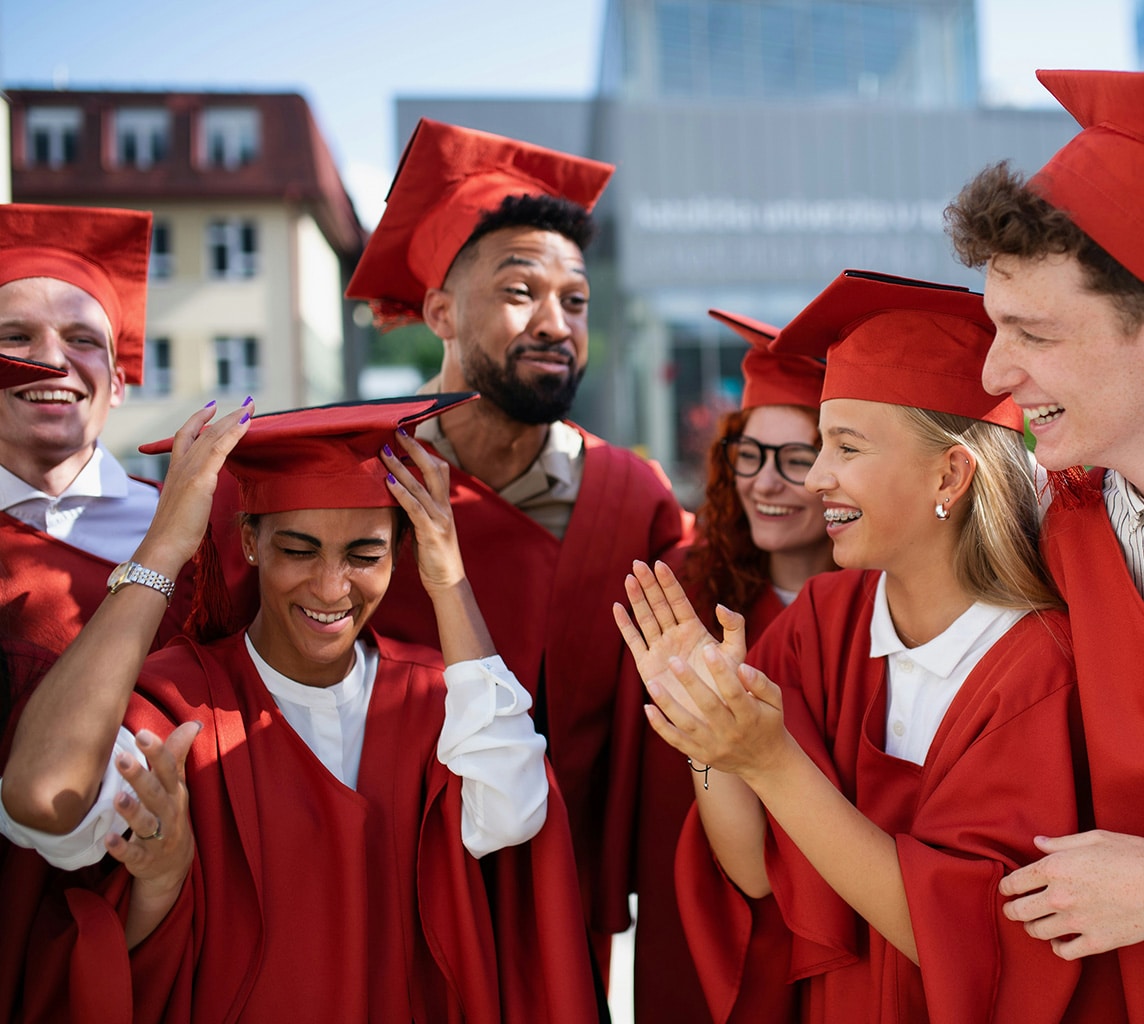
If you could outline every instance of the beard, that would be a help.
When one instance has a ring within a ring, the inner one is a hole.
[[[565,375],[551,374],[540,375],[527,382],[518,375],[518,364],[522,354],[532,351],[546,351],[544,346],[522,346],[509,349],[503,365],[498,364],[474,343],[462,356],[461,365],[468,385],[481,394],[483,400],[494,404],[511,419],[530,425],[548,424],[565,418],[570,410],[585,369],[570,366],[571,372]]]

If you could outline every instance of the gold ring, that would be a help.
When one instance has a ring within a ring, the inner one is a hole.
[[[156,823],[155,830],[150,834],[146,835],[136,834],[139,839],[146,841],[160,839],[160,840],[164,838],[160,819],[156,816]]]

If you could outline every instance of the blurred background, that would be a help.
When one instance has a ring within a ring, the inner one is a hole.
[[[1002,157],[1032,171],[1075,132],[1075,124],[1035,81],[1035,67],[1139,68],[1144,0],[1091,0],[1082,7],[1065,0],[548,0],[525,6],[498,0],[280,2],[268,5],[2,0],[0,4],[0,147],[0,199],[139,207],[155,211],[147,381],[111,419],[104,439],[139,472],[156,472],[132,452],[140,436],[161,436],[207,398],[254,393],[262,412],[353,397],[408,393],[439,364],[440,344],[420,326],[378,336],[365,308],[341,300],[342,289],[380,213],[401,149],[420,115],[434,117],[614,162],[619,168],[599,210],[604,231],[588,255],[593,289],[591,363],[573,416],[594,432],[660,460],[686,502],[695,499],[708,437],[721,412],[739,402],[741,341],[705,315],[719,306],[781,326],[842,269],[849,266],[975,286],[981,278],[953,262],[942,228],[942,208],[978,168]]]
[[[660,460],[686,503],[700,491],[703,457],[720,414],[739,402],[742,341],[705,315],[718,306],[782,326],[843,268],[852,267],[977,286],[981,278],[952,261],[941,212],[965,181],[986,163],[1006,158],[1031,173],[1075,132],[1076,124],[1035,81],[1035,67],[1139,68],[1144,41],[1144,0],[1056,0],[534,0],[444,0],[251,4],[0,0],[0,200],[146,208],[154,211],[146,381],[110,419],[104,439],[136,472],[158,475],[134,450],[140,439],[164,436],[206,400],[257,396],[259,411],[412,391],[440,365],[440,344],[420,326],[377,335],[367,310],[341,293],[382,210],[394,167],[418,117],[429,116],[613,162],[619,167],[599,210],[604,230],[588,255],[592,289],[591,365],[573,416],[589,429]],[[617,1022],[631,1019],[622,941],[612,990]]]

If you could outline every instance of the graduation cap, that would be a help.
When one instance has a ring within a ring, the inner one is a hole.
[[[1076,119],[1083,130],[1053,156],[1030,181],[1030,187],[1053,206],[1068,214],[1072,221],[1134,275],[1144,281],[1144,117],[1144,72],[1073,70],[1037,70],[1038,79]]]
[[[371,300],[381,329],[419,320],[426,290],[442,286],[449,268],[485,214],[497,209],[507,196],[542,195],[564,198],[590,211],[603,191],[613,171],[613,166],[501,136],[422,118],[418,124],[402,156],[381,218],[346,290],[347,298]]]
[[[365,508],[397,505],[386,483],[388,471],[377,455],[387,443],[396,454],[403,451],[394,438],[399,427],[411,433],[416,424],[478,397],[476,393],[453,393],[388,399],[361,403],[329,405],[253,416],[248,430],[227,457],[226,466],[239,483],[239,509],[250,514],[265,514],[311,508]],[[139,446],[144,454],[159,454],[172,451],[173,437]],[[415,466],[408,468],[420,478]]]
[[[775,351],[827,358],[822,399],[852,398],[944,412],[1023,430],[1023,415],[1010,398],[1001,400],[985,391],[981,381],[982,367],[995,333],[980,294],[965,288],[847,269],[782,330],[772,347]]]
[[[750,346],[742,361],[744,384],[741,406],[743,410],[766,405],[795,405],[817,409],[820,403],[825,364],[820,359],[774,352],[769,347],[779,333],[779,329],[769,324],[744,316],[716,309],[709,309],[709,315],[737,332]]]
[[[25,278],[42,277],[60,279],[88,293],[101,305],[111,324],[116,362],[124,370],[127,384],[137,385],[143,382],[146,294],[152,217],[149,212],[113,209],[0,203],[0,286]]]
[[[59,378],[67,375],[67,371],[36,361],[8,356],[0,354],[0,389],[5,389],[42,380]]]

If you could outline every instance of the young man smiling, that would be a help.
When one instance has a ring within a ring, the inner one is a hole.
[[[1002,881],[1010,916],[1065,958],[1085,957],[1091,984],[1115,984],[1117,967],[1123,979],[1127,1020],[1144,1020],[1144,820],[1139,739],[1144,720],[1139,662],[1144,645],[1144,456],[1139,427],[1144,414],[1144,77],[1143,73],[1052,70],[1037,75],[1084,129],[1027,182],[1003,165],[987,169],[965,188],[947,213],[955,246],[964,263],[986,267],[985,302],[998,331],[982,375],[988,390],[1009,393],[1026,411],[1040,463],[1050,472],[1053,500],[1046,517],[1043,546],[1055,579],[1069,605],[1089,766],[1095,829],[1072,836],[1037,838],[1044,857]]]
[[[657,558],[680,539],[685,518],[658,470],[631,453],[611,446],[565,419],[588,360],[589,279],[582,252],[594,233],[590,212],[613,172],[610,166],[494,135],[422,119],[408,144],[381,220],[346,294],[371,301],[382,329],[421,318],[445,345],[440,375],[426,387],[444,392],[479,389],[482,400],[453,410],[417,433],[453,465],[451,488],[458,534],[475,593],[502,656],[535,699],[535,717],[567,803],[576,849],[584,907],[604,973],[608,934],[626,928],[630,845],[642,720],[642,688],[611,621],[611,603],[623,598],[623,581],[634,559]],[[433,644],[432,615],[411,563],[402,562],[379,614],[388,632],[409,640]]]
[[[106,593],[110,572],[129,558],[147,530],[158,501],[156,486],[132,479],[98,440],[110,410],[123,402],[126,386],[142,382],[146,290],[151,216],[144,212],[12,204],[0,206],[0,354],[40,361],[65,372],[55,380],[23,384],[0,393],[0,633],[58,652],[74,637]],[[177,588],[160,636],[163,641],[177,633],[189,603],[190,587]]]

